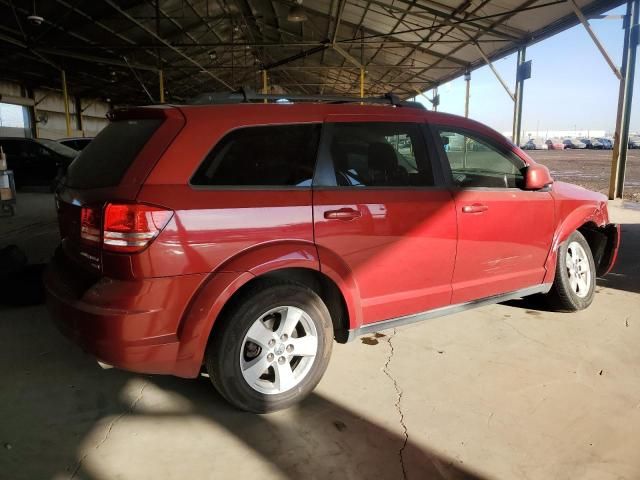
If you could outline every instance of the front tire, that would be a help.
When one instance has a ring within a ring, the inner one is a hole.
[[[567,240],[559,247],[555,279],[548,297],[553,307],[565,311],[575,311],[585,309],[592,303],[595,291],[596,275],[595,264],[591,250],[585,238],[580,232],[576,231],[571,234]]]
[[[266,413],[286,408],[306,397],[320,381],[327,367],[332,347],[333,329],[329,312],[325,304],[315,292],[301,284],[269,282],[265,281],[246,292],[230,308],[213,333],[205,357],[206,368],[216,389],[230,403],[240,409],[258,413]]]

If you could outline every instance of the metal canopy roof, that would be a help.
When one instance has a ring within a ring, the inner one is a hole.
[[[286,20],[295,0],[36,0],[35,14],[45,19],[38,27],[26,18],[34,14],[34,3],[29,0],[0,0],[0,79],[17,80],[29,86],[60,87],[59,70],[64,69],[72,94],[108,98],[117,103],[148,103],[159,100],[158,70],[162,68],[168,101],[178,102],[206,91],[235,89],[245,84],[257,89],[262,86],[261,70],[268,70],[269,84],[283,92],[307,94],[358,95],[361,65],[366,66],[365,94],[377,95],[391,91],[406,99],[484,64],[483,53],[492,60],[513,52],[522,45],[545,38],[579,22],[570,4],[564,0],[303,0],[302,7],[309,19],[298,23]],[[575,0],[586,16],[601,13],[624,2]]]

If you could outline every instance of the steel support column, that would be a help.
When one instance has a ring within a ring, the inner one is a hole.
[[[518,146],[520,145],[521,133],[522,109],[524,80],[521,75],[521,66],[525,63],[526,47],[521,47],[517,53],[517,66],[516,85],[514,103],[514,108],[512,132],[512,140],[514,144]]]
[[[84,128],[83,124],[82,113],[81,98],[77,96],[74,99],[76,115],[76,129],[82,132],[83,137],[84,135]]]
[[[609,199],[623,198],[628,145],[630,116],[633,96],[633,87],[635,76],[636,57],[639,35],[640,0],[629,0],[627,4],[627,12],[624,22],[625,33],[624,38],[623,56],[616,123],[616,131],[614,137],[614,147],[613,151],[609,193]]]
[[[71,123],[69,107],[69,99],[67,87],[66,76],[64,69],[61,72],[62,87],[63,91],[64,107],[66,126],[66,136],[69,137],[71,136]]]
[[[263,68],[262,73],[262,93],[266,95],[267,93],[268,95],[268,77],[267,70]],[[267,99],[265,98],[263,103],[267,103]]]
[[[469,110],[470,92],[470,88],[471,72],[467,71],[464,76],[465,84],[466,82],[465,103],[465,118],[469,118]]]
[[[165,103],[165,95],[164,80],[164,76],[163,71],[161,68],[158,72],[159,76],[159,96],[160,102],[161,104]]]
[[[364,98],[364,93],[365,75],[365,70],[364,68],[360,68],[360,98]]]

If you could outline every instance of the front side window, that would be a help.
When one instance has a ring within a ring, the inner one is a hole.
[[[262,126],[242,128],[233,131],[223,138],[205,159],[196,172],[191,181],[191,185],[206,186],[241,186],[310,187],[313,175],[320,129],[320,124]]]
[[[367,187],[432,186],[434,183],[433,174],[426,156],[424,140],[419,125],[414,123],[393,123],[372,122],[368,123],[338,123],[330,125],[333,133],[329,139],[330,153],[338,186]]]
[[[453,183],[457,186],[469,188],[475,187],[498,188],[520,188],[523,184],[523,175],[521,170],[524,166],[523,162],[508,153],[499,150],[487,141],[478,136],[469,134],[465,132],[459,132],[441,129],[439,133],[452,173]]]

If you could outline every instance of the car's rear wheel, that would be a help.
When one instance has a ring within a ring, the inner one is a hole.
[[[214,385],[224,398],[238,408],[258,413],[264,413],[285,408],[301,400],[313,390],[326,370],[331,352],[333,332],[331,318],[326,306],[317,294],[304,285],[268,282],[251,289],[232,305],[214,332],[206,353],[206,367]]]
[[[588,243],[580,232],[576,231],[571,234],[565,243],[561,245],[559,249],[555,279],[551,290],[547,296],[555,308],[567,311],[576,311],[586,308],[592,303],[595,291],[596,275],[595,263]]]

